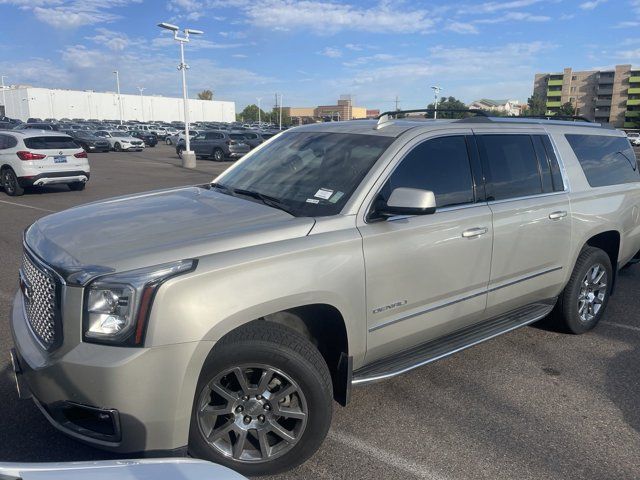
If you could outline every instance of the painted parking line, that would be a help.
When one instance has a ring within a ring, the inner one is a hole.
[[[56,213],[56,211],[42,208],[24,204],[20,203],[1,200],[0,199],[0,203],[1,203],[28,208],[46,212],[51,213]]]
[[[369,443],[347,433],[337,431],[332,429],[328,434],[328,438],[343,445],[348,448],[355,450],[407,474],[417,478],[429,480],[445,480],[446,477],[430,471],[427,466],[417,463],[385,450],[379,448]]]
[[[640,327],[637,327],[618,323],[614,322],[604,321],[599,323],[603,324],[616,327],[618,328],[630,330],[640,332]]]

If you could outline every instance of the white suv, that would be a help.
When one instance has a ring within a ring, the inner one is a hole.
[[[71,190],[83,190],[90,177],[90,169],[86,152],[76,144],[70,136],[58,132],[48,131],[25,130],[21,131],[8,131],[0,132],[0,183],[7,195],[14,196],[22,195],[26,186],[39,186],[53,184],[67,184]]]

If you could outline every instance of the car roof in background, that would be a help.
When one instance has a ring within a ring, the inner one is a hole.
[[[49,130],[33,129],[26,129],[24,130],[11,130],[3,131],[3,133],[10,133],[26,138],[46,136],[50,136],[71,137],[68,134],[60,131]]]

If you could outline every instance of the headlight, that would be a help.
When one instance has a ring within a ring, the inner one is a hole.
[[[195,270],[197,260],[190,259],[101,277],[95,280],[87,287],[85,294],[83,328],[85,342],[117,344],[128,346],[141,346],[143,343],[147,320],[156,291],[164,281],[172,277]]]

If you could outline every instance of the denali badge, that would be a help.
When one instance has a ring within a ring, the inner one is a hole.
[[[402,306],[406,305],[408,302],[407,300],[401,300],[403,301],[398,301],[388,305],[383,306],[373,309],[372,313],[375,314],[380,313],[384,311],[396,308]]]

